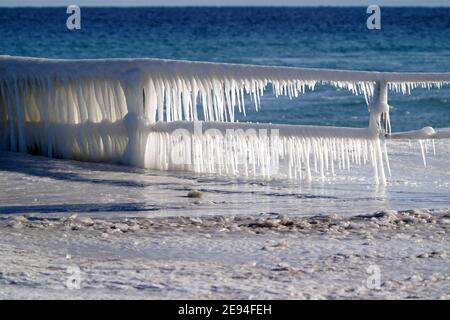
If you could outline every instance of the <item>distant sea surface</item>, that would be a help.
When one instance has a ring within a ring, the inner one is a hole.
[[[66,8],[0,8],[0,54],[60,58],[150,57],[274,65],[386,71],[450,72],[450,8],[381,8],[381,30],[368,30],[366,26],[366,8],[181,8],[85,8],[81,7],[81,30],[69,31],[66,27]],[[367,125],[368,117],[364,99],[327,86],[321,86],[318,90],[293,100],[285,99],[274,99],[269,93],[264,99],[261,112],[248,112],[246,120],[282,123],[330,125],[363,127]],[[391,116],[394,131],[414,129],[429,125],[436,127],[450,127],[450,88],[439,90],[415,90],[411,96],[390,93],[390,103],[393,107]]]

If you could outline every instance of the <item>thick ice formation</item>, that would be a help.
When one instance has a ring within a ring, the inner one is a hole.
[[[328,174],[335,175],[335,168],[350,170],[350,165],[357,165],[371,163],[376,171],[384,174],[383,163],[378,161],[383,155],[378,153],[380,149],[379,139],[374,139],[370,129],[286,125],[243,123],[190,122],[174,122],[167,124],[157,123],[147,127],[149,134],[147,148],[151,148],[155,152],[149,152],[144,160],[146,167],[170,170],[183,170],[240,176],[256,176],[269,177],[279,174],[283,167],[287,170],[286,174],[290,177],[304,179],[311,182],[313,174],[322,179]],[[379,173],[374,176],[378,183]]]
[[[384,165],[388,166],[383,134],[390,133],[389,108],[387,97],[387,89],[408,93],[415,87],[439,87],[450,82],[450,73],[386,73],[227,64],[149,59],[69,60],[55,60],[0,56],[0,148],[13,151],[28,152],[50,156],[93,161],[116,161],[141,167],[161,169],[182,169],[223,174],[271,176],[279,170],[280,162],[285,162],[290,176],[311,179],[312,171],[317,170],[323,178],[326,172],[333,174],[335,167],[348,168],[351,163],[359,164],[371,161],[377,182],[385,183]],[[260,99],[269,85],[276,96],[283,95],[293,98],[313,89],[319,83],[327,83],[365,96],[371,115],[371,121],[367,129],[235,124],[235,112],[245,113],[245,96],[250,96],[256,109],[260,109]],[[200,135],[193,129],[200,119],[210,129]],[[190,162],[180,163],[171,158],[177,153],[189,155]],[[280,136],[263,135],[256,129],[280,131]],[[174,135],[173,131],[185,128],[184,134]],[[224,132],[234,128],[238,133]]]

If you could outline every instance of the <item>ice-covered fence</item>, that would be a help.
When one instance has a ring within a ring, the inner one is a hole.
[[[437,88],[450,82],[450,73],[388,73],[262,66],[150,59],[59,60],[0,56],[0,148],[13,151],[28,152],[50,156],[93,161],[115,161],[142,167],[162,169],[181,169],[216,173],[271,176],[278,171],[280,161],[287,162],[289,175],[311,179],[311,171],[317,170],[323,178],[327,172],[334,174],[335,167],[347,168],[352,164],[371,163],[374,168],[376,181],[384,183],[386,179],[384,167],[388,165],[384,139],[386,135],[393,138],[401,136],[390,133],[388,89],[409,94],[414,87]],[[250,96],[255,108],[260,109],[260,98],[269,84],[276,96],[285,95],[294,98],[324,82],[365,96],[371,116],[369,127],[365,129],[244,124],[234,122],[236,111],[245,114],[246,96]],[[200,135],[188,129],[202,119],[204,125],[215,127],[220,132],[208,130]],[[406,133],[403,137],[418,138],[439,137],[439,133],[421,132]],[[279,129],[280,136],[249,133],[248,130],[255,128],[265,130]],[[221,134],[227,129],[240,129],[237,134]],[[173,161],[176,154],[185,156],[188,161]],[[171,133],[177,129],[177,136]]]

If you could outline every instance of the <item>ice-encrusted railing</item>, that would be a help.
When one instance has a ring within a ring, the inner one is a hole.
[[[92,161],[114,161],[141,167],[165,170],[186,170],[219,174],[270,177],[279,173],[280,167],[286,167],[288,176],[312,180],[312,172],[318,172],[322,178],[338,169],[368,163],[374,167],[375,183],[386,183],[385,169],[389,170],[385,138],[413,139],[448,138],[450,134],[447,130],[436,131],[429,127],[412,132],[391,133],[389,117],[388,89],[408,94],[416,87],[438,88],[450,82],[450,73],[387,73],[247,65],[148,59],[58,60],[4,56],[0,56],[0,149],[33,153],[56,157]],[[269,84],[276,96],[283,95],[293,98],[324,83],[347,89],[357,95],[364,95],[371,116],[368,128],[348,128],[242,123],[235,122],[236,111],[245,114],[246,96],[250,97],[256,109],[260,109],[260,99]]]

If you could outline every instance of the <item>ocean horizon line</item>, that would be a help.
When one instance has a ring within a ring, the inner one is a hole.
[[[238,9],[245,8],[309,8],[313,9],[322,8],[368,8],[364,5],[183,5],[185,6],[179,5],[80,5],[80,7],[89,8],[240,8]],[[380,7],[387,8],[437,8],[435,9],[444,8],[450,8],[450,4],[446,5],[441,5],[437,6],[431,5],[380,5]],[[0,8],[65,8],[68,6],[58,5],[47,5],[43,6],[35,5],[14,5],[12,6],[0,4]]]

